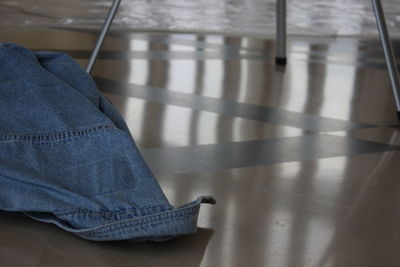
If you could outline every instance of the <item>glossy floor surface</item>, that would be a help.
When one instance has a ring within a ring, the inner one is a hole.
[[[237,267],[241,266],[332,267],[400,266],[400,163],[400,131],[381,48],[376,40],[345,38],[290,38],[288,44],[288,63],[286,67],[274,65],[274,42],[270,40],[212,35],[172,34],[151,34],[127,32],[113,32],[107,40],[93,73],[100,90],[112,100],[126,120],[138,144],[171,203],[176,206],[189,201],[202,194],[215,196],[218,202],[215,206],[202,206],[198,233],[162,243],[90,242],[67,233],[54,226],[34,221],[21,214],[0,212],[0,261],[2,266],[192,266]],[[97,35],[88,31],[28,29],[7,30],[0,31],[0,41],[12,41],[37,50],[53,50],[67,52],[84,66]]]
[[[199,1],[169,0],[158,1],[154,0],[122,0],[120,9],[112,27],[139,30],[156,30],[202,32],[212,32],[244,35],[274,35],[275,29],[277,0],[203,0]],[[299,35],[350,36],[350,35],[365,36],[377,35],[377,29],[372,10],[371,0],[332,0],[328,1],[314,0],[287,0],[287,24],[289,33]],[[58,26],[76,28],[99,28],[105,17],[112,0],[1,0],[0,5],[0,25],[27,25]],[[392,35],[400,36],[400,2],[396,0],[383,0],[383,4],[389,29]]]

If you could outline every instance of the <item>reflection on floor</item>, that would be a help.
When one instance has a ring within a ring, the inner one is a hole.
[[[0,260],[4,266],[284,266],[292,267],[345,266],[399,266],[400,185],[398,181],[400,148],[399,129],[382,51],[377,40],[343,38],[331,39],[290,37],[288,45],[289,61],[286,67],[274,65],[274,40],[208,35],[113,32],[108,38],[93,73],[100,90],[110,98],[124,116],[139,146],[172,204],[180,205],[202,194],[210,194],[218,198],[217,206],[202,206],[198,234],[182,237],[163,243],[135,243],[125,242],[95,243],[79,239],[50,225],[35,222],[19,214],[0,213]],[[19,29],[0,31],[0,40],[17,42],[32,48],[67,52],[84,66],[96,37],[94,32],[57,30]]]

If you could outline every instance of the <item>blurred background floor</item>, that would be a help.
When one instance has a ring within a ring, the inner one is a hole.
[[[275,32],[275,8],[276,0],[201,0],[197,1],[171,0],[158,1],[154,0],[123,0],[113,28],[133,29],[137,31],[169,31],[209,32],[268,37]],[[377,34],[376,26],[370,0],[332,0],[328,1],[312,0],[287,0],[288,16],[288,31],[291,35],[346,36],[369,36]],[[99,28],[111,3],[111,0],[2,0],[0,4],[0,24],[6,26],[10,25],[35,26],[59,26],[73,28]],[[400,2],[396,0],[383,1],[389,29],[392,35],[400,36]]]
[[[284,67],[274,65],[275,41],[264,38],[209,34],[140,33],[130,30],[114,30],[108,37],[94,69],[93,75],[100,90],[111,99],[126,120],[140,148],[171,203],[177,207],[202,194],[215,196],[218,202],[215,206],[203,206],[199,218],[200,232],[163,243],[89,242],[62,231],[54,226],[33,221],[21,214],[0,213],[0,263],[5,266],[270,266],[306,267],[316,266],[400,266],[400,232],[399,227],[400,191],[398,158],[400,154],[400,131],[382,51],[376,38],[291,36],[288,41],[288,65]],[[97,31],[79,29],[20,27],[0,29],[0,40],[15,42],[35,50],[50,50],[66,52],[84,66],[97,37]],[[396,51],[400,42],[395,41]]]

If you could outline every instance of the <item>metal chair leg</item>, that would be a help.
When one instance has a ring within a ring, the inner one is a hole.
[[[108,14],[102,27],[102,29],[99,35],[99,37],[93,50],[90,58],[87,64],[86,68],[86,72],[90,74],[91,73],[95,63],[98,54],[110,27],[120,4],[121,0],[114,0]]]
[[[371,0],[380,36],[380,38],[383,48],[388,70],[392,89],[395,100],[397,111],[397,115],[400,122],[400,92],[399,79],[400,81],[399,74],[397,64],[394,54],[391,42],[388,32],[386,24],[383,10],[382,5],[380,0]]]
[[[276,63],[279,64],[283,65],[287,63],[286,54],[286,0],[277,0],[276,19],[277,17],[276,26],[277,24],[276,33]]]

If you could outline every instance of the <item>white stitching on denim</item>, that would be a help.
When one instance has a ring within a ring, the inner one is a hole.
[[[98,132],[106,130],[115,128],[115,126],[111,124],[106,124],[102,125],[89,128],[79,129],[69,129],[64,131],[56,132],[49,134],[37,134],[39,135],[31,134],[22,135],[16,134],[0,134],[0,144],[7,141],[16,142],[39,143],[47,143],[55,141],[63,141],[68,140],[74,137],[85,136],[89,136]]]

